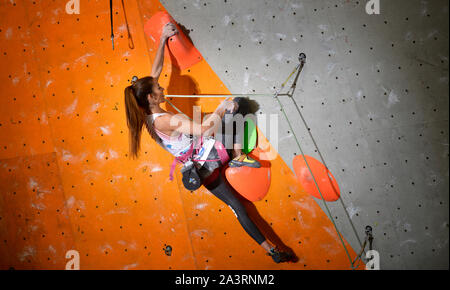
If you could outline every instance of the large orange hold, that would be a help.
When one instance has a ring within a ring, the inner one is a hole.
[[[169,38],[165,50],[169,49],[175,59],[174,65],[178,66],[182,70],[189,68],[195,64],[202,60],[202,56],[192,43],[182,31],[173,18],[164,10],[153,15],[147,22],[144,27],[145,34],[152,39],[155,43],[159,44],[159,42],[164,25],[170,22],[175,24],[179,33]]]
[[[265,166],[262,164],[261,168],[257,168],[245,167],[247,166],[232,168],[230,167],[225,170],[225,174],[228,181],[231,185],[237,192],[248,200],[253,202],[262,200],[267,194],[270,186],[271,180],[271,171],[269,166]]]
[[[329,201],[335,201],[339,199],[340,195],[340,190],[335,178],[327,168],[320,162],[314,158],[306,155],[299,155],[294,158],[293,163],[293,167],[296,175],[299,181],[307,193],[319,199],[322,199],[318,189],[305,162],[303,156],[305,158],[311,170],[323,196],[324,200]]]

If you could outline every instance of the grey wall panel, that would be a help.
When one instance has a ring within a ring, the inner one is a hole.
[[[294,131],[301,143],[304,153],[320,160],[320,154],[339,182],[343,202],[328,203],[338,227],[356,251],[359,245],[347,216],[348,215],[362,239],[365,225],[373,225],[375,238],[374,248],[380,252],[382,269],[448,269],[449,211],[448,128],[448,0],[401,0],[381,1],[381,14],[368,16],[365,11],[366,1],[308,0],[275,1],[251,0],[217,0],[211,1],[163,0],[162,3],[175,19],[189,29],[192,40],[213,69],[232,93],[273,93],[287,77],[297,63],[298,52],[307,53],[307,62],[298,81],[294,97],[315,141],[311,139],[304,123],[287,97],[279,97],[295,127]],[[292,170],[292,158],[300,153],[287,123],[280,114],[279,123],[279,153]],[[272,98],[257,99],[262,113],[281,113],[278,103]]]

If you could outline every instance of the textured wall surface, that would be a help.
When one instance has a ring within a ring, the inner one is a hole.
[[[113,52],[110,37],[109,9],[107,1],[82,1],[80,14],[65,14],[65,3],[54,1],[37,2],[27,1],[2,1],[0,6],[1,78],[4,84],[0,120],[1,151],[0,166],[0,268],[5,269],[63,269],[67,263],[66,251],[78,250],[81,269],[350,269],[350,262],[357,254],[345,240],[348,256],[331,222],[314,200],[299,185],[295,176],[281,157],[263,164],[271,169],[271,187],[265,199],[256,203],[245,202],[248,213],[266,237],[281,248],[289,248],[298,256],[298,262],[289,264],[275,264],[241,227],[231,209],[203,188],[191,193],[183,188],[179,174],[171,183],[168,176],[172,157],[144,133],[140,158],[135,160],[128,159],[128,138],[122,93],[133,75],[141,77],[149,74],[156,51],[155,43],[143,34],[144,23],[157,12],[166,9],[157,1],[127,1],[125,6],[134,48],[130,47],[123,9],[118,1],[114,1],[115,47]],[[229,94],[228,89],[205,59],[182,72],[173,65],[171,54],[166,54],[160,82],[168,94]],[[211,112],[221,100],[217,98],[172,99],[174,103],[190,116],[194,104],[201,105],[204,112]],[[263,137],[260,146],[268,142]]]
[[[306,52],[307,62],[298,81],[294,97],[300,108],[305,124],[289,99],[280,97],[293,123],[304,153],[314,157],[326,164],[338,181],[342,195],[342,202],[328,203],[340,229],[356,250],[360,248],[348,216],[362,241],[364,237],[364,225],[372,225],[374,230],[374,247],[380,254],[382,269],[436,269],[448,268],[449,227],[448,210],[449,195],[448,144],[448,1],[428,1],[410,0],[381,1],[380,15],[368,15],[365,11],[366,1],[232,1],[172,1],[164,0],[163,4],[174,17],[192,30],[191,37],[210,65],[232,93],[273,93],[287,77],[297,62],[298,52]],[[287,124],[280,114],[279,153],[292,170],[292,158],[300,153]],[[280,109],[274,99],[257,100],[264,113],[276,112]]]
[[[293,97],[300,107],[301,117],[288,97],[280,97],[305,153],[326,164],[339,183],[342,199],[328,204],[352,259],[360,246],[366,224],[374,228],[374,247],[381,255],[381,269],[448,269],[448,188],[448,1],[381,1],[381,15],[366,15],[364,1],[260,1],[254,0],[174,1],[126,1],[125,12],[120,1],[114,1],[115,51],[111,47],[108,1],[81,0],[81,14],[65,14],[65,1],[12,1],[0,0],[0,78],[3,84],[0,114],[0,269],[64,269],[66,252],[73,249],[79,251],[81,269],[350,269],[349,260],[322,203],[305,192],[293,173],[292,158],[301,154],[276,101],[272,97],[256,98],[260,113],[279,114],[278,157],[270,162],[272,183],[265,200],[245,204],[250,216],[270,240],[295,252],[299,259],[297,263],[276,265],[244,231],[229,208],[203,188],[193,193],[184,189],[178,174],[172,183],[168,177],[172,157],[144,133],[140,160],[128,160],[128,139],[123,100],[123,90],[133,75],[148,76],[157,48],[143,33],[144,23],[158,11],[167,10],[176,21],[184,27],[205,60],[181,72],[172,64],[170,55],[166,55],[160,82],[168,94],[186,94],[273,93],[295,67],[299,51],[307,54],[307,62],[301,74]],[[220,98],[173,98],[172,102],[188,115],[192,115],[192,105],[201,105],[204,112],[213,111]],[[130,48],[124,12],[127,16],[134,47]],[[170,256],[163,251],[168,245],[174,250]]]

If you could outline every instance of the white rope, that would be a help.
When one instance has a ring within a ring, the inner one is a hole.
[[[246,97],[244,96],[253,97],[273,97],[274,94],[234,94],[224,95],[221,94],[217,95],[165,95],[165,97],[180,98],[213,98],[217,97],[218,98],[234,96],[235,97]],[[277,96],[288,96],[288,94],[280,94]]]

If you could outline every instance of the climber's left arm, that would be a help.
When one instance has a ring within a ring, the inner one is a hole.
[[[178,33],[176,27],[173,23],[169,22],[163,28],[163,30],[161,36],[160,41],[155,58],[155,59],[152,66],[152,71],[150,76],[158,80],[160,75],[162,71],[164,59],[164,53],[165,45],[168,39],[172,36]]]

